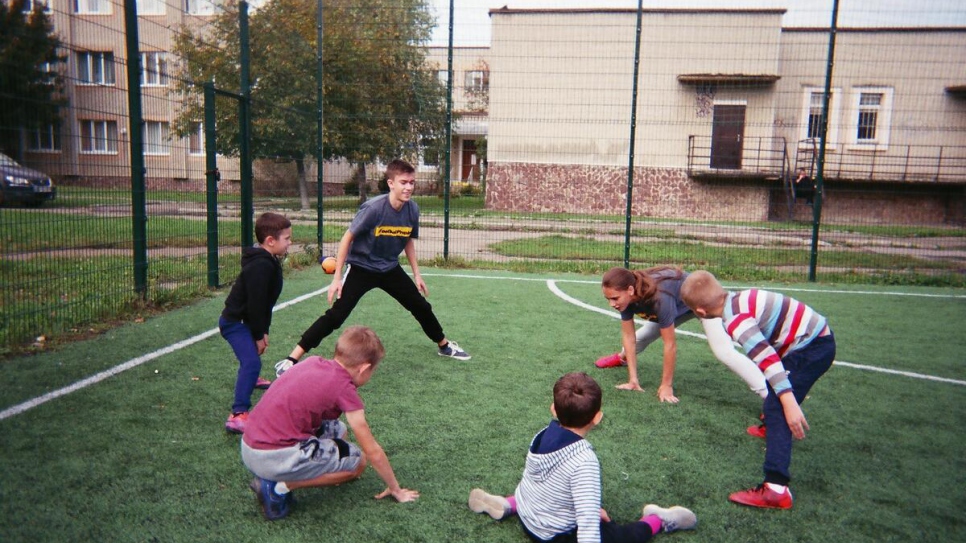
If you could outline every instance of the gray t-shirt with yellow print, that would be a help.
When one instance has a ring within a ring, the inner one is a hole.
[[[399,258],[410,238],[417,239],[419,227],[419,207],[413,200],[405,202],[398,211],[391,206],[388,193],[368,200],[361,205],[360,209],[348,227],[354,238],[347,257],[347,263],[371,271],[386,272],[399,265]]]

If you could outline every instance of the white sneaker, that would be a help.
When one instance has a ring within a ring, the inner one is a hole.
[[[662,523],[662,532],[669,533],[680,530],[689,530],[694,528],[697,523],[696,515],[688,509],[681,506],[673,506],[669,508],[663,508],[654,504],[648,504],[643,509],[642,516],[655,515],[661,519]]]
[[[509,502],[505,497],[489,494],[481,489],[473,489],[470,493],[468,501],[468,506],[473,512],[480,513],[485,513],[495,520],[500,520],[507,517],[511,514],[511,508]]]
[[[445,356],[460,360],[468,360],[472,357],[460,348],[458,344],[453,341],[449,341],[447,345],[438,349],[438,354],[441,356]]]

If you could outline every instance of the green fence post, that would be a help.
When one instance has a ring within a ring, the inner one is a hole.
[[[322,0],[317,0],[317,116],[317,144],[316,151],[317,173],[317,241],[320,258],[322,255],[324,236],[323,200],[324,194],[323,159],[324,118],[323,113],[323,39],[324,25]]]
[[[822,207],[824,180],[824,169],[827,133],[828,111],[830,100],[831,84],[834,61],[834,54],[837,28],[838,0],[834,0],[830,27],[822,113],[820,124],[820,143],[816,177],[813,198],[813,222],[808,279],[811,283],[816,281],[817,273],[818,241]]]
[[[630,245],[632,209],[632,202],[636,129],[636,114],[640,57],[640,48],[642,29],[643,0],[639,0],[637,12],[636,35],[632,92],[631,115],[629,145],[628,172],[626,198],[624,254],[624,267],[629,268],[630,260]]]
[[[239,2],[240,71],[240,93],[242,97],[239,103],[240,137],[240,142],[241,212],[241,238],[243,247],[249,247],[253,245],[253,184],[251,142],[251,120],[250,59],[249,25],[248,10],[249,4],[244,0]]]
[[[450,193],[451,165],[452,137],[452,118],[453,70],[454,24],[454,2],[450,0],[449,4],[447,66],[447,94],[446,127],[445,131],[446,147],[444,164],[445,168],[444,187],[444,221],[443,244],[443,258],[448,260],[449,246],[449,215]]]
[[[144,300],[147,294],[147,269],[148,265],[147,254],[145,171],[140,73],[140,53],[138,48],[139,38],[136,5],[136,0],[125,0],[124,5],[127,70],[129,120],[132,211],[133,270],[134,274],[135,292]]]
[[[207,267],[208,287],[213,288],[219,287],[219,273],[218,250],[219,245],[218,232],[217,201],[219,174],[217,167],[216,148],[215,90],[213,82],[205,82],[204,87],[204,128],[206,167],[206,194],[207,230]]]

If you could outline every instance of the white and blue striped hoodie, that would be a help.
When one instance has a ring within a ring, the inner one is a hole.
[[[596,543],[600,541],[600,522],[601,490],[599,462],[591,444],[578,435],[564,428],[556,421],[552,421],[549,426],[535,436],[528,452],[523,477],[514,494],[517,502],[517,512],[522,522],[532,534],[544,540],[549,540],[559,534],[569,532],[576,528],[579,543]]]

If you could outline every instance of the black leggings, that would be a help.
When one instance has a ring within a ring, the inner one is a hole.
[[[438,320],[432,310],[432,306],[421,294],[416,285],[402,267],[398,266],[387,272],[376,272],[367,270],[357,266],[350,266],[344,281],[340,296],[333,305],[304,332],[298,344],[306,352],[318,346],[322,340],[343,324],[364,294],[376,287],[384,291],[396,300],[416,318],[427,337],[438,344],[445,336]]]
[[[640,521],[622,524],[611,521],[601,521],[600,527],[601,543],[641,543],[649,541],[653,536],[650,525]],[[530,532],[521,520],[521,526],[530,540],[536,543],[577,543],[577,529],[564,533],[558,534],[548,541],[542,540]]]

